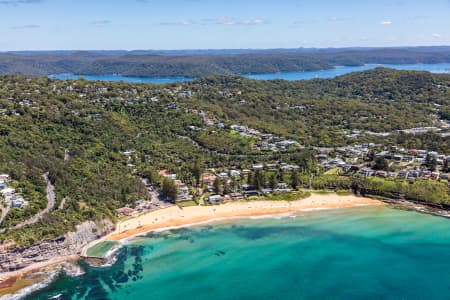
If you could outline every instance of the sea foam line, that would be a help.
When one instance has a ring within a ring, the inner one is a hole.
[[[19,300],[39,290],[44,288],[53,282],[59,274],[61,272],[58,270],[59,271],[54,271],[47,273],[48,277],[42,281],[23,288],[11,294],[8,294],[0,297],[0,300]]]

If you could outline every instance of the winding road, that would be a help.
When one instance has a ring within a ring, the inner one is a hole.
[[[8,200],[8,202],[6,202],[6,207],[3,207],[1,211],[2,213],[0,217],[0,224],[1,224],[9,211],[11,206],[11,204]]]
[[[43,216],[54,208],[56,198],[55,193],[55,189],[51,182],[49,178],[49,174],[48,172],[44,174],[43,175],[44,179],[47,185],[46,188],[47,202],[47,206],[46,208],[29,219],[7,229],[11,230],[19,229],[25,226],[38,222]],[[6,229],[2,229],[0,232],[4,232]]]

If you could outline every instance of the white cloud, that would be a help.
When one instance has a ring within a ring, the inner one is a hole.
[[[268,22],[266,20],[261,18],[249,19],[239,19],[231,17],[219,17],[221,18],[203,19],[201,23],[206,24],[227,25],[260,25],[265,24]]]
[[[111,23],[111,21],[106,19],[101,19],[103,20],[96,20],[91,22],[90,24],[93,25],[98,26],[102,26],[107,25]]]
[[[442,35],[437,33],[433,33],[432,36],[432,37],[437,38],[441,38],[442,36]]]
[[[161,22],[160,25],[171,26],[178,26],[199,25],[205,25],[203,26],[212,25],[261,25],[269,23],[267,20],[261,18],[247,19],[241,19],[230,17],[219,17],[217,18],[204,18],[198,21],[187,20],[175,21],[165,22]]]
[[[392,25],[394,23],[390,20],[384,20],[379,23],[382,25],[386,25],[384,26],[388,25]]]
[[[328,21],[331,22],[341,22],[346,21],[346,19],[341,17],[332,17],[328,18]]]
[[[41,3],[45,1],[43,0],[2,0],[1,2],[0,0],[0,4],[4,5],[15,6],[21,5],[24,4],[28,4]]]
[[[32,24],[25,24],[27,25],[14,26],[10,28],[16,30],[23,29],[33,29],[40,28],[40,25]]]
[[[257,25],[266,24],[267,22],[266,20],[262,19],[250,19],[246,20],[244,20],[240,23],[242,24],[247,25]]]
[[[160,25],[167,26],[185,26],[194,25],[195,23],[195,22],[188,20],[180,20],[182,21],[165,22],[161,22]]]

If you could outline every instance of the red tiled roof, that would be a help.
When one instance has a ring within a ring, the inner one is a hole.
[[[123,208],[118,209],[115,211],[119,214],[129,214],[134,212],[136,210],[127,207],[123,207]]]
[[[161,170],[159,171],[159,175],[166,175],[170,174],[170,171],[166,169]]]

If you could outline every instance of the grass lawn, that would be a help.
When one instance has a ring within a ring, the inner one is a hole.
[[[250,197],[246,199],[249,201],[268,201],[266,200],[273,201],[294,201],[302,199],[309,197],[312,193],[305,191],[293,191],[295,192],[285,193],[276,193],[263,197]]]
[[[339,175],[340,171],[340,168],[339,168],[335,167],[337,168],[333,168],[329,170],[328,170],[323,174],[325,175]]]
[[[199,204],[193,200],[189,201],[177,201],[176,204],[177,205],[181,207],[197,206]]]
[[[328,194],[335,193],[334,191],[330,190],[312,190],[311,193],[316,194]]]
[[[337,195],[344,196],[348,196],[353,194],[351,190],[337,190],[336,193]]]

